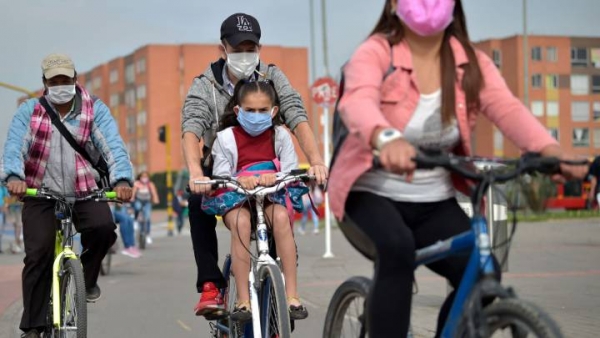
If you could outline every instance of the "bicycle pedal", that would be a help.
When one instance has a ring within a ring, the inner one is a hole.
[[[229,314],[227,311],[223,310],[220,310],[218,311],[217,311],[205,314],[204,316],[206,320],[211,321],[216,320],[228,318]]]

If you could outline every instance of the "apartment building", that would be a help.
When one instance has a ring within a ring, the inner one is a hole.
[[[181,110],[184,99],[194,78],[204,72],[208,65],[219,57],[218,45],[185,44],[181,45],[158,45],[152,44],[141,47],[127,56],[116,58],[78,75],[78,80],[93,94],[97,96],[107,104],[118,123],[120,132],[125,142],[136,172],[147,170],[152,173],[166,171],[165,153],[165,144],[158,141],[158,128],[163,125],[168,125],[171,132],[171,154],[173,171],[185,168],[181,147]],[[311,126],[316,124],[317,119],[312,116],[309,92],[308,63],[307,49],[276,46],[263,46],[261,53],[261,60],[278,66],[288,77],[292,85],[302,97],[309,111]],[[304,161],[301,151],[297,146],[300,162]]]
[[[546,127],[549,133],[558,140],[563,148],[573,153],[586,156],[600,155],[600,37],[580,37],[540,36],[528,36],[528,48],[527,52],[528,66],[529,106],[532,114],[538,118]],[[523,43],[523,36],[514,36],[503,39],[491,39],[476,43],[477,47],[485,52],[493,59],[514,95],[524,101],[525,75]],[[509,141],[484,117],[479,117],[474,144],[474,148],[478,154],[490,156],[515,156],[519,154],[518,149]]]

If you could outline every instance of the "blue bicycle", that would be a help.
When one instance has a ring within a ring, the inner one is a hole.
[[[509,287],[504,287],[494,278],[496,270],[491,253],[492,248],[486,220],[481,211],[483,197],[492,184],[509,181],[521,175],[536,172],[547,174],[558,172],[560,164],[587,165],[588,161],[562,161],[556,158],[542,157],[537,154],[527,154],[517,159],[491,159],[476,157],[460,157],[449,154],[421,154],[414,159],[419,169],[431,169],[439,166],[478,183],[471,197],[473,212],[471,223],[472,230],[416,251],[416,267],[444,259],[450,256],[470,254],[469,262],[457,291],[456,296],[441,335],[445,338],[456,337],[526,337],[557,338],[562,336],[557,324],[542,310],[533,304],[517,298],[514,291]],[[328,308],[323,335],[324,338],[353,337],[368,337],[366,300],[372,281],[364,277],[352,277],[339,286],[333,296]],[[353,246],[372,261],[376,255],[375,248],[358,227],[347,219],[339,225],[344,234]],[[491,162],[504,164],[503,169],[497,169],[481,172],[475,169],[475,162]],[[481,301],[485,298],[496,298],[494,302],[484,307]],[[514,223],[511,238],[516,228]],[[502,245],[510,244],[510,239]]]

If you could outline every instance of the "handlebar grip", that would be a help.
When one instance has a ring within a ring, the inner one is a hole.
[[[116,199],[117,197],[117,193],[113,191],[108,191],[110,192],[105,192],[105,197],[108,199]]]
[[[38,189],[31,188],[27,188],[26,190],[26,194],[25,195],[30,197],[34,197],[37,196],[38,190]]]

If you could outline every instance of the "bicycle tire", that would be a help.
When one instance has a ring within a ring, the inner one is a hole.
[[[141,250],[144,250],[146,247],[146,234],[145,232],[143,223],[140,222],[139,224],[138,241],[138,245]]]
[[[260,309],[260,316],[262,332],[263,337],[291,338],[291,324],[289,314],[283,277],[280,268],[275,264],[268,264],[260,267],[259,272],[260,287],[259,291]]]
[[[544,311],[534,304],[517,298],[508,298],[499,300],[486,307],[483,311],[484,317],[487,323],[486,327],[488,331],[484,333],[491,338],[495,332],[500,329],[510,329],[510,337],[532,337],[529,333],[538,338],[562,338],[563,336],[559,327],[553,319]],[[458,337],[468,337],[465,326],[461,325]]]
[[[60,334],[60,338],[71,338],[69,337],[84,338],[87,336],[87,303],[83,269],[79,260],[69,259],[65,259],[63,267],[63,274],[60,280],[61,323]],[[68,326],[76,326],[76,334],[72,335],[64,330]],[[73,310],[77,313],[72,314]]]
[[[364,303],[371,287],[372,281],[366,277],[356,276],[347,280],[337,288],[330,302],[326,315],[323,333],[323,338],[335,338],[350,337],[354,338],[361,337],[366,337],[367,330],[366,323],[366,319],[364,316]],[[358,309],[359,314],[356,319],[359,322],[358,331],[347,335],[342,335],[347,312],[350,306],[355,300],[360,298],[363,299]]]

